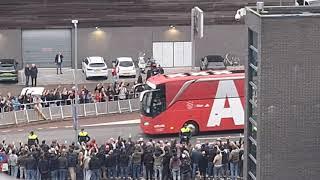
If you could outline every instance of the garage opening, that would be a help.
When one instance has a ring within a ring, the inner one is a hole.
[[[192,65],[192,43],[190,42],[153,42],[153,58],[157,61],[155,62],[159,64],[163,67],[191,67]]]
[[[22,30],[22,44],[23,60],[24,64],[35,64],[39,67],[44,68],[51,68],[56,67],[55,62],[55,58],[56,54],[60,51],[64,57],[63,62],[63,67],[71,67],[71,37],[71,29],[54,29],[50,30]]]

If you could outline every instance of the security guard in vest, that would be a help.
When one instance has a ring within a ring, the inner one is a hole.
[[[180,144],[183,144],[181,143],[186,142],[188,145],[192,134],[192,132],[190,128],[189,128],[187,123],[183,124],[185,125],[180,129]]]
[[[78,140],[81,145],[82,142],[86,143],[91,140],[90,139],[90,138],[87,132],[84,131],[84,129],[81,129],[80,133],[79,131]]]
[[[39,140],[37,135],[32,131],[31,131],[28,136],[28,146],[30,146],[34,145],[39,144]]]

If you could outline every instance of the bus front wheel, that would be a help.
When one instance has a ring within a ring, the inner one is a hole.
[[[189,121],[185,123],[187,124],[187,125],[192,131],[192,136],[198,135],[199,133],[199,125],[194,121]]]

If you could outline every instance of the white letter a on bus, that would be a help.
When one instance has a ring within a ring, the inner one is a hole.
[[[235,84],[233,80],[228,80],[224,81],[219,81],[216,96],[214,100],[208,121],[207,127],[211,127],[220,126],[222,118],[233,118],[234,124],[237,125],[243,125],[244,123],[244,110],[242,105],[241,100],[237,91]],[[229,104],[229,107],[225,107],[226,101],[228,100]]]

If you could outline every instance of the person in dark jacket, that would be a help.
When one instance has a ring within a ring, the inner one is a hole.
[[[121,152],[119,157],[119,161],[120,173],[121,178],[127,179],[128,177],[128,172],[129,160],[129,156],[124,147],[123,149],[122,147]]]
[[[41,180],[49,180],[51,179],[49,175],[49,163],[48,159],[46,159],[44,155],[41,155],[40,158],[38,165],[39,172],[41,177]]]
[[[152,148],[147,148],[143,157],[143,160],[146,172],[146,180],[152,180],[153,174],[153,167],[154,163],[153,152],[151,149]]]
[[[207,155],[205,151],[202,151],[202,155],[199,162],[199,168],[201,179],[206,179],[207,170],[208,166],[208,159]]]
[[[78,162],[76,161],[78,161],[78,157],[77,155],[72,148],[70,148],[68,153],[67,156],[68,165],[68,169],[70,176],[71,180],[76,180],[76,167]]]
[[[49,164],[49,168],[51,180],[57,180],[58,178],[58,156],[57,156],[54,148],[51,148],[49,151],[49,158],[48,156]]]
[[[30,65],[28,64],[26,64],[24,71],[26,80],[26,84],[25,84],[27,88],[29,86],[30,72]]]
[[[89,164],[89,168],[91,171],[91,176],[90,180],[100,180],[100,169],[102,164],[96,153],[94,153],[91,158]]]
[[[55,57],[55,63],[57,66],[56,71],[57,69],[57,74],[58,76],[58,71],[60,68],[60,74],[64,74],[62,72],[62,68],[63,56],[60,51]]]
[[[66,153],[64,152],[63,151],[61,155],[57,160],[58,174],[59,180],[65,180],[67,177],[68,161],[66,157]]]
[[[172,156],[169,150],[169,147],[165,147],[164,150],[165,150],[165,154],[163,158],[163,170],[162,175],[163,173],[163,179],[171,179],[170,166],[170,160]]]
[[[199,169],[199,162],[201,158],[201,156],[202,156],[200,151],[200,147],[197,147],[197,144],[195,148],[192,152],[191,155],[191,160],[193,165],[192,168],[192,178],[195,178],[196,174],[196,173]]]
[[[114,156],[113,151],[114,150],[110,150],[107,156],[106,157],[105,165],[107,169],[107,179],[111,178],[112,179],[116,177],[116,156]]]
[[[37,78],[38,70],[35,64],[32,64],[31,68],[30,69],[30,74],[32,83],[32,87],[36,87],[37,85]]]
[[[41,146],[40,144],[40,149],[41,147],[42,151],[46,153],[46,151],[47,153],[50,148],[49,145],[47,145],[45,140],[43,140]]]
[[[37,175],[37,162],[36,160],[31,153],[29,153],[27,158],[26,159],[26,180],[32,180],[36,179]]]

